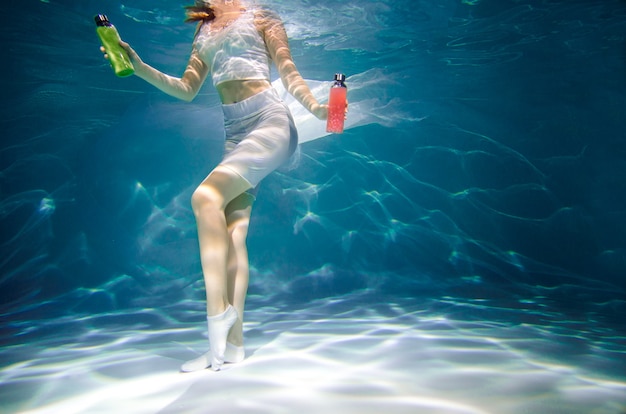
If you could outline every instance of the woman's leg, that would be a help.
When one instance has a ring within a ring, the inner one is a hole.
[[[200,256],[206,291],[208,316],[216,315],[225,311],[229,304],[227,285],[227,263],[230,245],[230,239],[225,210],[228,204],[250,187],[249,183],[235,173],[225,168],[217,167],[201,184],[195,191],[192,197],[192,207],[196,218],[200,251]]]
[[[227,269],[228,279],[228,301],[236,308],[238,315],[238,319],[231,329],[228,338],[229,343],[238,347],[243,346],[243,319],[245,302],[249,279],[249,262],[246,241],[254,196],[248,193],[243,193],[232,201],[226,208],[226,217],[230,240]]]
[[[225,211],[226,220],[229,237],[229,245],[227,263],[227,294],[229,303],[237,310],[238,318],[230,329],[227,339],[226,348],[224,352],[224,362],[239,362],[244,359],[245,353],[243,346],[243,319],[245,299],[248,285],[249,270],[246,241],[249,219],[254,198],[251,194],[243,193],[228,204]],[[212,349],[206,353],[192,360],[188,361],[181,366],[182,372],[190,372],[204,369],[212,365]],[[210,344],[213,349],[215,344]]]
[[[202,269],[204,277],[207,302],[207,310],[208,332],[211,349],[211,368],[216,371],[220,369],[224,361],[228,335],[232,327],[238,320],[237,311],[230,303],[228,296],[228,275],[227,270],[229,253],[231,241],[226,215],[226,207],[238,196],[250,187],[249,183],[238,175],[226,168],[217,166],[195,191],[192,197],[192,207],[196,218]],[[183,366],[183,371],[188,370]]]

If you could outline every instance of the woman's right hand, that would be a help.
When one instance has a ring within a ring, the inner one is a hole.
[[[132,63],[135,65],[142,63],[143,63],[139,56],[138,55],[132,47],[127,43],[121,40],[120,41],[120,46],[127,52]]]
[[[139,66],[139,64],[143,63],[139,56],[138,55],[132,47],[127,43],[121,40],[120,40],[119,44],[128,54],[132,64],[135,66]],[[103,54],[105,59],[109,60],[109,57],[104,46],[100,46],[100,50]]]

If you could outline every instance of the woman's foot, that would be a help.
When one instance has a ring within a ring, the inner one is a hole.
[[[228,334],[231,328],[237,320],[238,317],[236,309],[232,305],[228,305],[227,309],[223,313],[216,315],[207,317],[208,325],[208,333],[211,350],[211,370],[218,371],[224,363],[227,340]]]
[[[192,372],[205,369],[211,366],[212,355],[210,349],[208,352],[192,360],[185,362],[181,367],[181,372]],[[237,363],[242,361],[245,357],[245,351],[243,346],[236,346],[228,342],[227,341],[224,357],[224,363]]]

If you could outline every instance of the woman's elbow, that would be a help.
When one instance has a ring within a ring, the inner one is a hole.
[[[187,95],[181,96],[178,98],[186,102],[192,102],[194,99],[196,95],[197,94],[192,94],[194,95]]]
[[[177,94],[177,98],[186,102],[190,102],[194,100],[198,93],[198,90],[196,90],[192,88],[186,88],[182,90]]]

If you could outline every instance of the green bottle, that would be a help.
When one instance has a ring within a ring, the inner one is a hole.
[[[107,54],[112,67],[116,75],[120,77],[124,77],[132,75],[134,72],[134,68],[127,53],[120,45],[120,36],[116,29],[109,21],[106,15],[100,14],[94,17],[96,25],[96,31]]]

